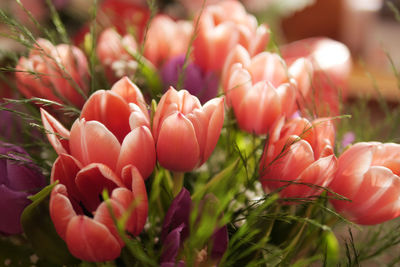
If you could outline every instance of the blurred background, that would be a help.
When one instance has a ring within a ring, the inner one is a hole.
[[[397,75],[393,68],[400,68],[400,28],[399,14],[400,0],[242,0],[248,11],[256,15],[260,23],[265,22],[269,24],[274,34],[274,40],[279,45],[310,37],[328,37],[341,42],[348,46],[354,63],[348,90],[350,99],[362,96],[377,97],[376,87],[378,87],[381,95],[390,102],[397,103],[400,99]],[[116,28],[128,28],[130,24],[144,23],[149,16],[146,0],[105,0],[99,2],[98,18],[99,30],[103,27],[113,24],[118,24]],[[93,1],[65,0],[52,0],[54,5],[73,40],[77,44],[82,43],[85,34],[89,28],[88,23],[90,17]],[[199,7],[187,1],[181,0],[173,1],[157,1],[157,6],[161,11],[177,18],[190,17]],[[25,10],[14,0],[1,0],[0,7],[6,14],[12,14],[14,18],[30,29],[35,34],[40,35],[41,28],[34,24]],[[24,7],[39,22],[41,26],[52,25],[51,13],[45,0],[32,1],[28,0],[20,0]],[[5,37],[0,37],[0,63],[7,61],[8,51],[23,51],[23,47]],[[9,33],[9,27],[3,23],[0,27],[1,36]],[[217,0],[207,0],[211,3]],[[371,76],[375,81],[371,83]]]

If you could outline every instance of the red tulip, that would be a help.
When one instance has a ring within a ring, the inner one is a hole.
[[[313,196],[320,194],[322,190],[320,187],[327,187],[333,178],[337,167],[337,160],[333,152],[334,136],[335,132],[332,122],[328,119],[320,119],[316,120],[312,123],[303,118],[296,118],[285,124],[283,118],[279,121],[272,132],[266,145],[259,169],[261,182],[266,191],[276,190],[280,188],[284,188],[279,192],[282,197],[299,197],[303,198]]]
[[[347,94],[346,88],[352,65],[350,51],[344,44],[327,38],[309,38],[292,43],[282,47],[281,52],[289,67],[298,59],[304,57],[311,61],[314,69],[313,75],[309,75],[312,80],[314,90],[310,90],[304,94],[307,106],[312,107],[316,106],[316,112],[320,115],[335,115],[339,114],[339,105],[341,98],[345,99]]]
[[[102,32],[98,40],[97,47],[97,54],[100,61],[103,66],[104,66],[107,77],[109,81],[114,82],[126,75],[131,75],[135,73],[137,68],[138,63],[136,61],[133,57],[133,54],[136,53],[137,48],[137,44],[133,36],[128,34],[122,37],[113,29],[109,28]]]
[[[193,26],[191,22],[182,20],[174,21],[169,17],[165,15],[157,15],[150,23],[146,38],[144,44],[144,56],[156,66],[160,66],[167,61],[176,56],[185,54],[189,48],[189,44],[193,31]]]
[[[397,217],[400,215],[400,180],[399,176],[400,172],[400,145],[392,143],[362,142],[352,146],[341,155],[338,160],[338,169],[335,177],[330,186],[333,191],[349,199],[350,201],[335,199],[331,200],[336,210],[350,220],[356,223],[369,225],[378,224]]]
[[[227,97],[227,101],[232,107],[235,113],[236,118],[240,128],[250,133],[265,134],[269,132],[272,125],[283,115],[287,117],[291,116],[296,110],[296,96],[297,92],[295,83],[289,83],[289,78],[284,63],[279,55],[266,52],[262,52],[251,58],[249,54],[244,47],[238,45],[229,56],[225,65],[222,79],[223,86]]]
[[[115,215],[118,219],[128,210],[130,205],[136,205],[126,225],[126,230],[136,235],[143,229],[147,216],[147,198],[143,178],[147,178],[151,173],[155,165],[155,145],[149,126],[149,117],[144,99],[139,89],[126,77],[120,80],[108,91],[100,90],[91,95],[82,110],[80,118],[75,121],[70,132],[66,129],[53,117],[41,108],[43,122],[49,140],[59,155],[53,166],[51,177],[52,182],[58,180],[60,184],[53,189],[50,201],[50,213],[57,231],[66,242],[72,254],[81,259],[92,261],[102,261],[114,259],[119,256],[123,243],[118,234],[107,208],[107,202],[112,206]],[[107,189],[111,196],[110,200],[103,201],[101,197],[103,189]]]
[[[59,179],[59,183],[53,188],[50,199],[50,215],[57,232],[65,241],[70,251],[76,257],[88,261],[105,261],[112,260],[118,257],[124,244],[113,221],[112,216],[119,219],[133,206],[133,211],[123,229],[137,236],[141,231],[146,221],[148,208],[147,195],[143,179],[134,166],[130,165],[125,167],[120,179],[109,167],[99,163],[94,163],[82,168],[79,162],[69,155],[61,154],[54,164],[52,172],[52,182]],[[103,190],[107,190],[110,194],[110,199],[103,201],[101,197]],[[130,187],[125,186],[122,181],[129,181]],[[112,214],[110,214],[109,207],[111,207]]]
[[[161,98],[154,116],[153,125],[153,133],[156,144],[157,158],[160,164],[164,167],[173,171],[182,172],[191,170],[201,165],[208,159],[217,143],[224,120],[224,113],[223,98],[215,98],[209,101],[202,106],[197,98],[184,90],[177,91],[171,87]]]
[[[80,118],[76,120],[72,127],[70,132],[64,128],[61,124],[48,113],[42,109],[42,118],[44,126],[49,132],[48,136],[49,140],[58,154],[65,153],[69,154],[80,162],[84,166],[94,163],[100,163],[104,164],[113,170],[119,175],[124,167],[131,164],[137,167],[143,177],[146,178],[151,174],[155,164],[155,147],[153,138],[150,129],[149,116],[144,99],[139,89],[128,78],[124,77],[113,86],[112,89],[107,91],[103,90],[96,91],[88,100],[83,107]]]
[[[54,46],[47,40],[38,38],[37,43],[31,51],[28,58],[21,57],[16,68],[16,75],[18,88],[23,95],[28,98],[34,97],[38,97],[62,103],[72,104],[80,108],[83,104],[88,91],[88,77],[89,79],[87,59],[81,50],[77,47],[64,44]]]
[[[193,43],[195,63],[205,70],[209,70],[221,73],[225,60],[229,52],[234,48],[236,44],[240,44],[246,48],[251,55],[257,54],[265,49],[269,39],[269,32],[266,25],[257,26],[257,21],[255,17],[247,13],[240,2],[231,0],[222,1],[214,5],[210,5],[205,7],[201,14],[197,31],[196,38]]]

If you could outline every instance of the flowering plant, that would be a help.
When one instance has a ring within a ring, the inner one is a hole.
[[[158,13],[154,1],[148,6],[140,1],[133,3],[114,0],[94,4],[89,32],[85,26],[73,44],[53,3],[47,0],[55,30],[41,26],[27,8],[17,1],[42,36],[37,36],[1,9],[0,20],[12,30],[8,37],[27,47],[24,54],[9,51],[2,67],[2,90],[7,91],[1,103],[0,182],[0,264],[12,266],[260,266],[357,265],[363,261],[381,257],[392,266],[400,261],[386,252],[399,247],[398,221],[394,219],[400,215],[400,145],[393,143],[397,135],[398,108],[391,114],[383,101],[391,136],[386,136],[381,132],[369,136],[348,121],[365,117],[365,105],[350,105],[347,101],[347,84],[352,65],[350,53],[345,45],[325,37],[302,40],[274,48],[269,27],[247,11],[241,2],[234,0],[214,1],[196,13],[191,9],[181,14],[194,14],[192,20],[167,14],[173,7],[163,3]],[[105,16],[109,21],[101,23]]]

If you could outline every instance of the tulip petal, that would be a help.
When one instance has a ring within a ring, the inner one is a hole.
[[[231,73],[228,81],[227,88],[224,88],[227,98],[228,105],[230,105],[234,108],[238,108],[242,102],[244,98],[246,93],[252,88],[252,79],[248,71],[243,68],[241,64],[238,63],[233,65],[231,69]]]
[[[20,221],[20,216],[24,209],[31,201],[27,198],[28,194],[25,192],[20,192],[14,191],[8,188],[4,185],[0,183],[0,212],[2,215],[0,222],[0,233],[11,234],[17,234],[22,232],[22,227]]]
[[[75,182],[79,192],[80,192],[82,201],[85,207],[89,212],[93,212],[102,201],[102,193],[105,188],[110,194],[114,188],[124,186],[120,179],[110,168],[105,165],[97,163],[93,163],[80,170],[76,177]]]
[[[183,187],[177,196],[173,200],[164,218],[161,235],[161,240],[164,244],[168,234],[174,229],[181,226],[181,225],[186,226],[182,229],[181,240],[182,242],[186,239],[189,233],[189,221],[192,204],[190,193],[187,189]]]
[[[379,166],[372,166],[365,174],[360,189],[350,203],[348,203],[348,207],[345,213],[349,213],[351,217],[359,224],[377,224],[394,218],[400,215],[400,202],[399,198],[400,188],[400,178],[392,173],[389,169]]]
[[[181,233],[184,228],[184,225],[182,224],[168,233],[163,243],[164,243],[160,260],[161,263],[175,263],[175,259],[178,254],[179,250],[181,246]],[[176,266],[175,264],[171,266]]]
[[[7,155],[15,160],[8,159],[4,160],[5,166],[6,175],[5,177],[7,186],[12,190],[19,191],[24,191],[28,193],[35,193],[45,186],[46,182],[45,177],[41,174],[39,169],[32,163],[27,163],[31,160],[23,156],[19,156],[15,155],[11,152],[7,153]],[[17,160],[28,161],[23,164]]]
[[[203,154],[201,155],[201,159],[200,164],[202,164],[209,158],[217,143],[223,126],[224,118],[224,98],[216,98],[209,101],[205,104],[203,108],[203,112],[207,115],[208,120],[207,131],[206,142]]]
[[[85,216],[74,216],[68,225],[66,236],[66,242],[71,253],[76,257],[86,261],[96,262],[113,260],[119,256],[121,251],[121,246],[105,225],[98,222]]]
[[[118,220],[123,215],[124,211],[124,207],[114,200],[113,199],[109,199],[101,203],[95,212],[94,221],[95,221],[107,227],[110,232],[115,238],[119,243],[120,246],[123,247],[124,243],[118,232],[117,228],[114,222],[113,217]],[[110,208],[112,211],[112,216],[110,213]],[[114,190],[114,191],[118,189],[118,188]]]
[[[146,106],[146,103],[142,94],[140,90],[129,78],[125,76],[118,81],[112,86],[111,90],[123,98],[128,104],[132,103],[137,105],[142,111],[144,114],[148,114]]]
[[[89,121],[97,121],[103,124],[110,131],[115,135],[120,142],[122,142],[124,138],[130,131],[129,122],[130,110],[127,102],[120,96],[118,94],[111,91],[100,90],[93,93],[83,107],[80,118]]]
[[[201,104],[198,98],[192,95],[186,90],[182,90],[178,91],[179,102],[178,103],[178,110],[185,115],[190,113],[195,109],[199,109],[201,108]]]
[[[149,120],[148,113],[144,114],[138,105],[131,103],[129,105],[131,112],[129,119],[129,121],[130,129],[133,130],[138,127],[143,126],[150,128],[150,124]]]
[[[164,120],[161,126],[157,142],[157,156],[158,160],[162,166],[173,171],[183,172],[191,170],[196,167],[199,162],[200,156],[200,152],[194,128],[191,122],[181,113],[175,113]]]
[[[76,210],[80,204],[76,201],[80,198],[80,194],[76,186],[75,182],[75,178],[78,172],[81,170],[82,166],[76,159],[69,155],[65,154],[60,154],[54,163],[52,168],[51,175],[51,184],[58,180],[60,184],[65,185],[73,205]]]
[[[317,195],[321,193],[322,189],[315,187],[310,186],[314,185],[322,187],[327,187],[333,178],[337,167],[337,162],[336,158],[333,154],[327,157],[321,158],[310,165],[302,172],[296,182],[302,183],[306,184],[304,185],[293,184],[283,190],[282,189],[282,194],[292,197],[302,197],[304,198]]]
[[[145,126],[141,126],[133,130],[127,135],[122,144],[117,164],[117,173],[120,174],[122,169],[127,165],[131,164],[135,166],[139,170],[141,174],[145,179],[150,176],[154,168],[156,161],[156,154],[154,140],[152,135],[149,129]]]
[[[282,150],[280,157],[272,162],[271,165],[265,167],[261,181],[264,187],[267,186],[269,189],[274,190],[287,184],[297,179],[303,170],[313,163],[314,159],[313,151],[309,143],[303,140],[299,140],[292,144],[289,140],[288,146],[283,152]]]
[[[179,98],[176,90],[171,87],[170,87],[168,91],[162,96],[157,106],[157,109],[154,115],[153,122],[153,131],[154,139],[157,140],[161,125],[163,120],[170,115],[178,111],[178,107],[177,103],[179,102]]]
[[[66,240],[66,234],[69,222],[75,217],[78,216],[74,209],[70,201],[66,186],[61,184],[57,184],[53,189],[51,193],[49,207],[50,215],[54,225],[57,232],[63,240]]]
[[[85,166],[91,163],[102,163],[110,167],[111,169],[115,169],[119,153],[120,153],[120,144],[115,136],[102,124],[97,121],[90,121],[86,122],[84,118],[83,120],[78,120],[72,125],[70,140],[70,145],[71,155],[74,157]]]
[[[48,139],[50,143],[58,154],[65,153],[69,154],[69,143],[68,139],[70,138],[70,132],[58,121],[46,111],[42,108],[40,110],[43,125],[47,132],[46,134]]]
[[[252,87],[246,94],[239,107],[234,109],[237,120],[240,127],[250,133],[263,134],[267,134],[273,124],[280,116],[282,108],[280,99],[275,89],[264,82],[259,82]]]
[[[373,154],[372,152],[373,148],[373,144],[363,143],[359,143],[354,145],[347,150],[339,157],[338,162],[338,168],[335,177],[331,183],[330,188],[335,192],[345,197],[352,199],[355,194],[358,190],[363,180],[364,174],[367,172],[371,165]],[[331,201],[334,205],[336,209],[340,211],[346,205],[345,201],[332,199]]]
[[[252,76],[253,84],[257,83],[261,81],[266,81],[270,83],[275,87],[279,87],[282,83],[287,81],[287,71],[286,66],[284,62],[281,57],[277,54],[266,52],[262,52],[252,58],[250,66],[248,68],[249,72]]]
[[[296,88],[292,85],[288,83],[285,83],[276,88],[276,91],[279,96],[281,104],[282,109],[282,113],[281,114],[286,116],[287,118],[289,117],[295,112],[296,108]]]
[[[133,203],[128,203],[127,200],[128,198],[123,196],[121,191],[113,192],[113,198],[126,207],[126,209],[131,208],[130,206],[133,205],[133,210],[129,220],[127,224],[127,229],[135,235],[139,235],[144,226],[147,219],[148,211],[148,201],[147,194],[143,178],[138,174],[136,169],[133,165],[129,165],[123,169],[122,175],[124,180],[131,180],[132,187],[131,188],[133,196]]]
[[[247,50],[242,46],[238,44],[239,45],[236,45],[232,52],[230,52],[224,64],[224,66],[222,74],[222,85],[225,91],[226,92],[228,88],[228,83],[231,76],[232,70],[232,66],[237,63],[241,63],[245,68],[250,65],[251,61],[250,56]]]
[[[305,98],[309,95],[311,87],[311,83],[313,75],[313,69],[311,61],[305,58],[299,58],[289,67],[288,71],[291,76],[295,79],[297,86],[298,90],[299,88],[300,100]]]

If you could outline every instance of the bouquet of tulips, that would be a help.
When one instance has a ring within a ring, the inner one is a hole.
[[[38,37],[1,9],[0,18],[11,30],[8,37],[27,47],[23,52],[5,54],[1,75],[2,81],[0,164],[0,266],[310,266],[351,266],[376,259],[392,266],[400,261],[393,249],[398,250],[400,228],[394,219],[400,215],[400,144],[373,141],[354,134],[358,119],[345,114],[347,81],[352,67],[350,52],[345,45],[324,37],[307,39],[280,46],[274,44],[268,24],[261,24],[243,5],[250,1],[223,0],[195,6],[195,1],[183,1],[179,8],[186,17],[172,17],[165,8],[157,10],[155,3],[108,1],[93,4],[91,21],[72,40],[52,2],[47,0],[54,28],[34,23],[41,33]],[[107,22],[101,21],[110,9],[114,12]]]

